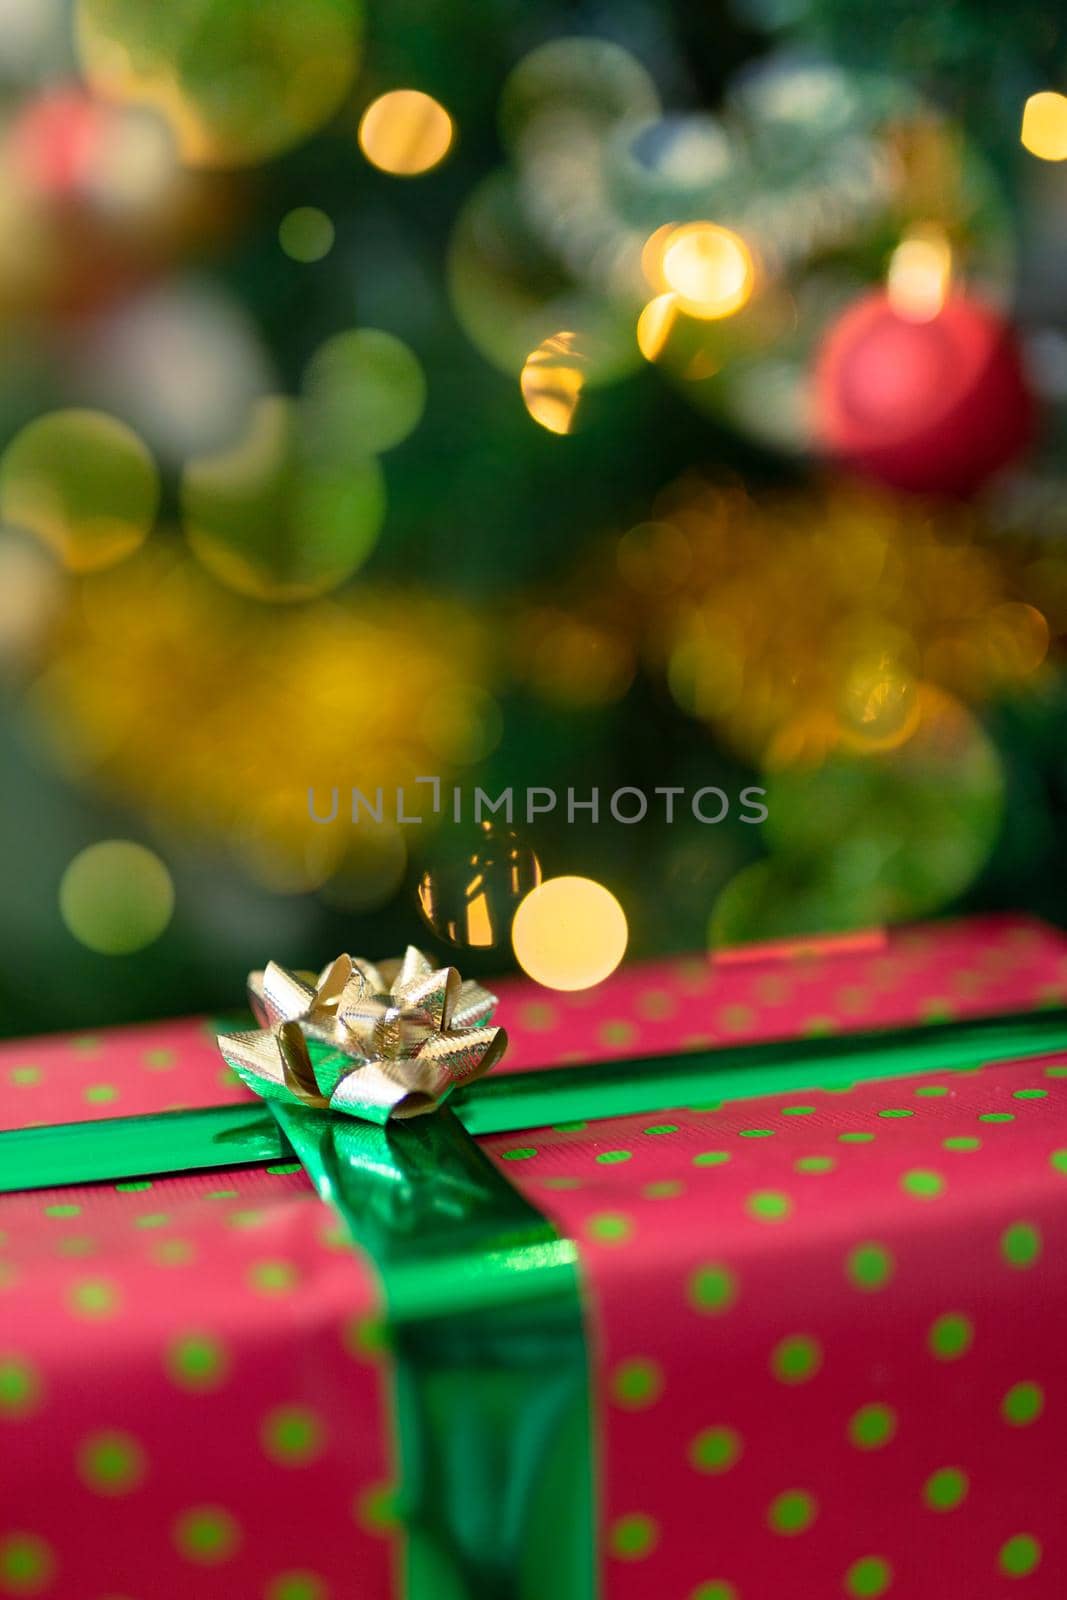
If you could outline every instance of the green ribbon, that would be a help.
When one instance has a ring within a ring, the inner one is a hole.
[[[406,1536],[404,1593],[413,1600],[588,1600],[594,1593],[595,1531],[588,1373],[575,1247],[511,1186],[447,1111],[385,1129],[322,1112],[272,1103],[272,1109],[320,1196],[335,1206],[380,1275],[392,1333],[401,1472],[400,1509]]]

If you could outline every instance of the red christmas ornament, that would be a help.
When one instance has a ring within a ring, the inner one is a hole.
[[[843,464],[890,486],[913,491],[965,496],[1023,451],[1033,436],[1036,407],[1023,372],[1018,346],[1011,327],[993,308],[961,294],[951,294],[939,311],[925,320],[910,319],[893,307],[886,292],[868,294],[849,308],[823,340],[815,368],[815,428],[823,449]]]

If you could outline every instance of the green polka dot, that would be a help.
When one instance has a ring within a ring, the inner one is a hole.
[[[915,1115],[914,1109],[900,1108],[886,1108],[879,1110],[878,1115],[883,1118],[890,1119],[897,1119],[911,1117]]]
[[[788,1217],[793,1209],[793,1203],[789,1195],[783,1192],[767,1190],[754,1192],[746,1198],[746,1208],[751,1216],[763,1222],[778,1222]]]
[[[174,1066],[176,1061],[176,1054],[173,1049],[165,1048],[155,1048],[144,1051],[142,1058],[144,1065],[151,1070],[166,1070]]]
[[[92,1239],[83,1235],[71,1235],[58,1240],[56,1247],[57,1252],[62,1255],[79,1256],[91,1255],[97,1249],[96,1242]]]
[[[932,1510],[941,1512],[956,1509],[962,1502],[968,1492],[969,1484],[967,1476],[962,1470],[952,1467],[945,1467],[934,1472],[927,1479],[923,1488],[923,1497],[927,1506]]]
[[[591,1237],[601,1242],[613,1243],[626,1241],[632,1235],[632,1223],[626,1216],[618,1213],[599,1213],[589,1218],[586,1224],[587,1231]]]
[[[929,1331],[928,1340],[930,1351],[937,1358],[943,1360],[954,1360],[964,1355],[969,1349],[973,1340],[974,1330],[970,1319],[961,1313],[946,1313],[935,1320]]]
[[[104,1279],[85,1279],[74,1284],[69,1291],[68,1302],[72,1311],[77,1315],[93,1319],[111,1316],[117,1311],[119,1302],[117,1291],[111,1283]]]
[[[985,1123],[996,1124],[1009,1123],[1015,1120],[1014,1114],[1009,1112],[988,1112],[979,1114],[978,1120]]]
[[[689,1600],[739,1600],[738,1593],[732,1584],[724,1580],[711,1580],[700,1584],[691,1593]]]
[[[519,1161],[531,1159],[538,1154],[537,1147],[526,1146],[512,1148],[501,1152],[502,1159],[512,1161]]]
[[[867,1131],[857,1130],[843,1132],[837,1135],[839,1142],[848,1143],[865,1143],[872,1142],[875,1138],[874,1133]]]
[[[887,1592],[892,1581],[892,1569],[886,1560],[877,1556],[865,1556],[853,1563],[847,1570],[844,1577],[845,1592],[855,1600],[875,1600]]]
[[[648,1199],[671,1198],[676,1197],[684,1192],[684,1185],[678,1180],[660,1180],[647,1183],[642,1190],[642,1194]]]
[[[556,1191],[567,1191],[581,1188],[581,1180],[572,1176],[549,1176],[540,1180],[543,1186]]]
[[[41,1392],[41,1383],[36,1370],[29,1362],[19,1356],[0,1356],[0,1416],[19,1417],[29,1413],[38,1402]]]
[[[167,1267],[188,1265],[194,1258],[195,1253],[191,1243],[187,1240],[179,1238],[169,1238],[154,1242],[152,1249],[152,1258],[158,1265]]]
[[[774,1532],[788,1536],[802,1533],[810,1527],[817,1513],[817,1503],[814,1497],[805,1490],[791,1489],[782,1492],[771,1502],[767,1512],[767,1522]]]
[[[642,1130],[645,1135],[659,1136],[672,1134],[678,1132],[678,1125],[672,1124],[657,1124],[646,1127]]]
[[[725,1266],[709,1264],[698,1268],[691,1274],[688,1284],[688,1294],[690,1302],[695,1308],[703,1312],[714,1314],[728,1310],[737,1299],[737,1283],[734,1274]]]
[[[728,1152],[721,1150],[711,1150],[700,1152],[693,1157],[693,1164],[697,1166],[715,1166],[727,1163],[731,1158]]]
[[[937,1198],[944,1191],[945,1181],[938,1172],[928,1169],[912,1169],[902,1175],[900,1185],[904,1192],[916,1198],[925,1200]]]
[[[107,1103],[115,1100],[118,1096],[118,1091],[115,1086],[108,1084],[95,1084],[87,1087],[84,1091],[84,1099],[90,1103]]]
[[[884,1246],[875,1242],[866,1242],[855,1247],[849,1254],[846,1261],[846,1272],[854,1286],[866,1292],[872,1292],[882,1289],[890,1280],[895,1269],[895,1263],[891,1252]]]
[[[325,1583],[319,1576],[307,1571],[294,1571],[280,1574],[271,1580],[266,1589],[265,1600],[326,1600],[327,1590]]]
[[[210,1565],[223,1562],[234,1554],[240,1541],[240,1530],[234,1518],[224,1509],[214,1506],[192,1507],[182,1513],[175,1522],[173,1532],[174,1541],[180,1553],[189,1560],[201,1564]]]
[[[225,1200],[239,1197],[237,1189],[219,1189],[209,1192],[206,1198],[213,1200]]]
[[[265,1452],[273,1460],[286,1466],[305,1465],[322,1452],[325,1436],[325,1429],[318,1415],[308,1407],[297,1405],[286,1405],[274,1409],[264,1419],[260,1432],[260,1439]]]
[[[131,1180],[115,1183],[113,1187],[118,1193],[133,1192],[141,1192],[149,1190],[153,1187],[151,1180],[144,1179],[140,1180]]]
[[[248,1208],[231,1211],[226,1218],[227,1226],[238,1229],[248,1229],[262,1225],[266,1219],[267,1213],[264,1209]]]
[[[738,1136],[742,1138],[753,1139],[760,1139],[774,1136],[774,1130],[765,1128],[750,1128],[739,1130]]]
[[[703,1430],[694,1437],[689,1446],[689,1459],[694,1468],[702,1473],[717,1474],[725,1472],[733,1466],[741,1454],[742,1442],[740,1435],[733,1429],[727,1426],[713,1426]]]
[[[389,1326],[383,1318],[375,1316],[365,1316],[350,1319],[345,1326],[343,1334],[345,1346],[349,1353],[358,1359],[375,1361],[391,1350],[392,1344]]]
[[[915,1095],[923,1097],[942,1097],[947,1095],[949,1091],[947,1086],[935,1084],[936,1085],[922,1085],[915,1088]]]
[[[169,1214],[161,1212],[142,1214],[135,1219],[135,1226],[144,1229],[149,1229],[168,1225],[171,1220]]]
[[[663,1374],[660,1365],[649,1358],[635,1357],[620,1363],[614,1370],[611,1377],[611,1394],[616,1403],[625,1409],[632,1410],[644,1409],[658,1399],[663,1387]]]
[[[956,1015],[956,1009],[953,1003],[946,999],[932,999],[921,1006],[919,1013],[920,1019],[928,1023],[942,1023],[950,1020]]]
[[[835,1169],[836,1163],[833,1158],[820,1155],[810,1155],[797,1158],[794,1164],[794,1170],[799,1173],[810,1174],[818,1174],[827,1173]]]
[[[1020,1577],[1027,1576],[1035,1570],[1041,1559],[1041,1547],[1039,1541],[1031,1535],[1024,1533],[1019,1533],[1006,1540],[1000,1548],[998,1559],[999,1568],[1004,1575],[1010,1577]]]
[[[1024,1221],[1020,1221],[1011,1225],[1003,1231],[1000,1241],[1001,1253],[1006,1263],[1013,1267],[1024,1269],[1034,1265],[1041,1255],[1042,1247],[1042,1240],[1040,1232],[1036,1226]]]
[[[641,1513],[633,1513],[616,1519],[610,1530],[610,1544],[612,1552],[616,1557],[629,1560],[642,1558],[649,1554],[657,1541],[658,1530],[653,1518]]]
[[[781,1107],[781,1115],[798,1116],[814,1115],[816,1111],[816,1107],[811,1105],[794,1105]]]
[[[168,1348],[165,1360],[166,1369],[172,1381],[183,1388],[195,1391],[207,1391],[218,1387],[226,1376],[229,1368],[229,1359],[225,1346],[218,1338],[210,1334],[190,1333],[177,1338]]]
[[[40,1067],[29,1065],[11,1067],[9,1076],[11,1083],[16,1086],[23,1087],[36,1086],[41,1080],[42,1075]]]
[[[587,1128],[588,1124],[586,1121],[571,1121],[552,1125],[555,1131],[564,1132],[581,1131]]]
[[[1034,1100],[1047,1097],[1048,1093],[1047,1089],[1040,1087],[1025,1087],[1013,1090],[1013,1097],[1017,1099],[1026,1100]]]
[[[815,1375],[822,1363],[822,1350],[817,1340],[808,1335],[799,1334],[786,1337],[775,1346],[771,1358],[771,1369],[780,1382],[795,1384],[807,1381]]]
[[[392,1484],[376,1484],[364,1490],[357,1496],[354,1509],[357,1522],[365,1529],[376,1534],[386,1534],[398,1527],[397,1491]]]
[[[1046,1076],[1052,1078],[1060,1078],[1067,1077],[1067,1064],[1060,1063],[1047,1066],[1044,1070]]]
[[[13,1532],[0,1539],[0,1587],[6,1593],[16,1596],[35,1594],[48,1585],[55,1570],[55,1559],[51,1548],[44,1539],[33,1533],[25,1532]]]
[[[605,1164],[614,1164],[629,1161],[632,1157],[632,1151],[618,1149],[602,1152],[596,1155],[596,1161]]]
[[[1049,1159],[1050,1164],[1055,1171],[1063,1174],[1067,1174],[1067,1149],[1058,1149],[1051,1153]]]
[[[894,1410],[886,1404],[873,1402],[858,1409],[849,1420],[848,1429],[849,1438],[856,1448],[866,1450],[881,1448],[889,1442],[896,1431],[897,1419]]]
[[[44,1208],[44,1214],[51,1218],[67,1218],[81,1215],[82,1207],[77,1203],[58,1203],[49,1205]]]
[[[248,1273],[248,1280],[252,1288],[258,1292],[267,1295],[278,1295],[290,1292],[297,1283],[297,1272],[293,1264],[285,1261],[262,1261],[253,1264]]]
[[[1004,1396],[1000,1408],[1003,1419],[1012,1426],[1026,1426],[1038,1419],[1044,1407],[1044,1392],[1039,1384],[1029,1381],[1021,1381],[1010,1388]]]
[[[827,1036],[839,1031],[839,1022],[832,1016],[814,1016],[806,1020],[801,1027],[801,1034],[806,1037],[820,1037]]]
[[[300,1162],[282,1162],[273,1164],[267,1166],[266,1170],[269,1174],[280,1175],[289,1175],[303,1170]]]
[[[981,1148],[981,1141],[978,1137],[966,1136],[953,1136],[943,1139],[943,1148],[948,1151],[961,1152],[972,1152]]]
[[[127,1433],[114,1430],[98,1432],[84,1440],[78,1451],[78,1471],[86,1485],[97,1492],[108,1495],[121,1495],[135,1488],[143,1479],[145,1471],[144,1453],[137,1441]]]

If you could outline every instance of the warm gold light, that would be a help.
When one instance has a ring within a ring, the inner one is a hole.
[[[1024,147],[1038,158],[1049,161],[1061,161],[1067,158],[1067,96],[1053,91],[1043,91],[1029,97],[1024,106],[1021,130],[1021,141]]]
[[[675,294],[668,292],[657,296],[647,303],[638,317],[636,333],[638,346],[645,359],[650,362],[658,360],[665,348],[675,322],[677,311],[677,298]]]
[[[543,341],[527,358],[520,376],[520,386],[523,400],[531,417],[548,431],[562,435],[572,432],[585,381],[585,358],[578,346],[578,335],[572,331],[563,330]]]
[[[397,177],[421,175],[438,165],[448,152],[453,138],[453,123],[446,109],[432,97],[418,90],[398,89],[382,95],[367,108],[360,123],[358,136],[361,149],[371,164]]]
[[[730,230],[708,222],[696,222],[677,227],[665,243],[662,256],[662,273],[666,286],[674,292],[680,309],[697,318],[711,320],[727,317],[741,309],[751,297],[755,283],[755,268],[752,256],[744,240]]]
[[[512,925],[512,944],[519,964],[532,979],[549,988],[571,991],[588,988],[602,981],[616,968],[624,956],[629,935],[625,913],[615,896],[599,882],[579,876],[563,876],[546,880],[530,892],[520,904]]]
[[[950,287],[952,268],[952,254],[950,245],[942,229],[934,225],[915,230],[900,241],[892,255],[888,269],[887,292],[891,305],[898,314],[911,322],[931,321],[943,308]]]

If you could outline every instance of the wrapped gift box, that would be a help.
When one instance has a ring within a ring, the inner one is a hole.
[[[225,1070],[203,1019],[6,1044],[0,1053],[0,1511],[0,1593],[66,1600],[351,1600],[586,1599],[770,1600],[771,1596],[968,1600],[1020,1593],[1055,1600],[1067,1591],[1061,1464],[1067,1412],[1067,1023],[1067,940],[1023,918],[988,918],[803,949],[629,967],[590,993],[554,996],[509,979],[497,1014],[513,1038],[506,1062],[434,1116],[386,1130],[300,1109],[275,1117]]]

